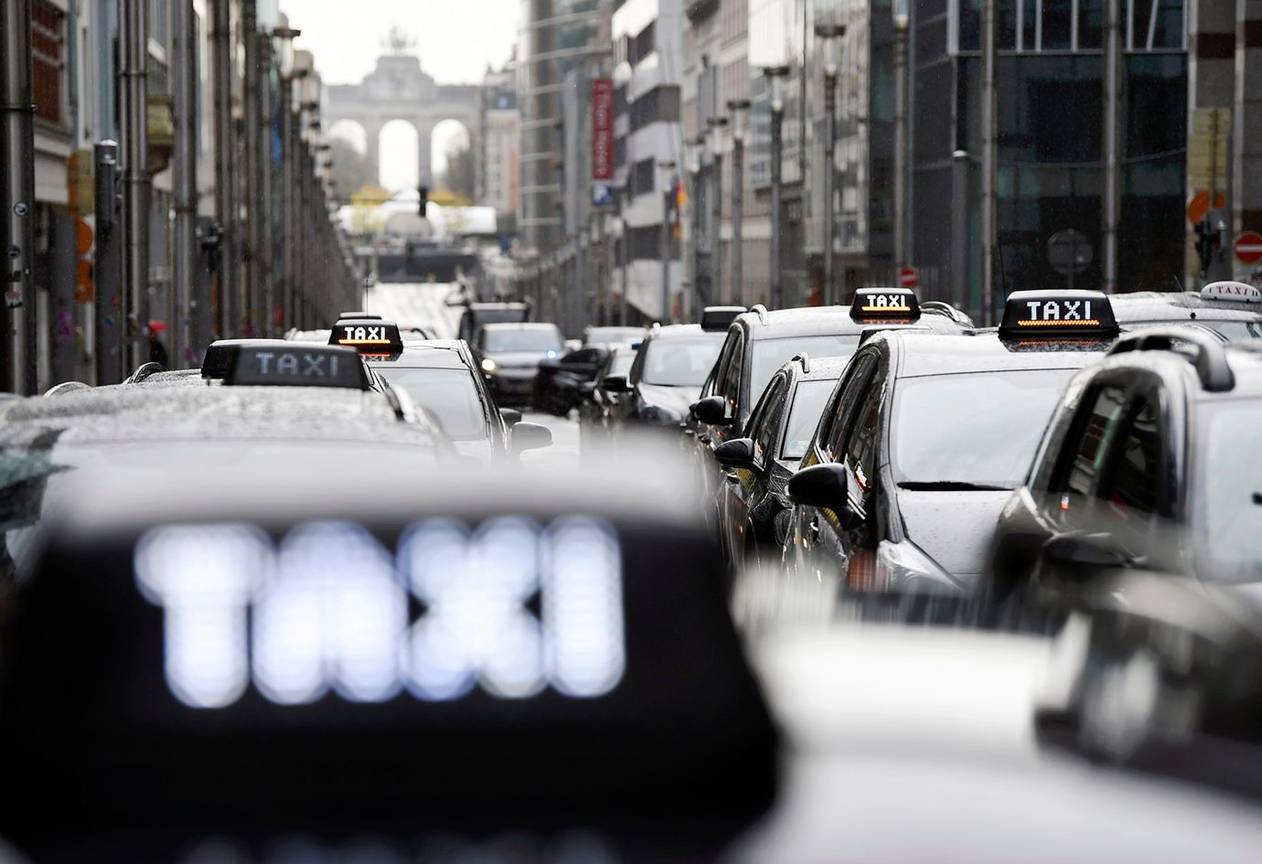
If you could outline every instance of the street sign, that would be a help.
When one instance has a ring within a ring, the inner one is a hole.
[[[1243,264],[1249,265],[1262,261],[1262,235],[1254,231],[1242,231],[1237,237],[1234,247],[1236,258]]]
[[[915,289],[919,287],[919,277],[918,270],[913,266],[905,266],[899,269],[899,286],[903,288]]]
[[[592,201],[593,206],[601,207],[604,206],[612,206],[614,202],[614,195],[612,183],[593,182]]]
[[[1048,239],[1048,262],[1055,271],[1064,276],[1072,276],[1085,270],[1093,261],[1093,250],[1087,237],[1080,232],[1073,229],[1067,229],[1055,233]]]
[[[1204,219],[1210,209],[1222,209],[1226,208],[1226,201],[1225,194],[1221,191],[1216,191],[1212,208],[1211,208],[1209,191],[1205,189],[1199,189],[1189,198],[1187,208],[1187,217],[1190,223],[1194,225]]]

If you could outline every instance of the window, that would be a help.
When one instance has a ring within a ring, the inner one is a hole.
[[[1058,485],[1063,491],[1083,497],[1092,497],[1096,493],[1107,448],[1107,439],[1121,413],[1124,402],[1124,393],[1119,386],[1105,386],[1086,399],[1079,419],[1066,442],[1070,449],[1066,451],[1067,462],[1061,465],[1062,482]]]
[[[847,439],[845,450],[845,461],[854,471],[865,492],[873,487],[880,429],[880,416],[884,391],[885,377],[881,370],[877,370],[870,380],[856,411],[852,430]]]
[[[481,440],[488,436],[487,421],[474,379],[466,369],[437,369],[403,368],[382,365],[377,368],[391,384],[406,391],[416,404],[432,414],[446,435],[454,440]]]
[[[836,382],[831,380],[801,382],[797,387],[789,414],[786,434],[781,455],[785,459],[800,459],[805,456],[812,437],[815,432],[826,403],[833,391]]]
[[[738,330],[732,349],[732,353],[726,368],[721,371],[721,377],[718,384],[719,393],[726,399],[728,416],[736,416],[740,395],[740,385],[744,362],[743,335]]]
[[[871,377],[875,363],[871,354],[852,363],[849,377],[843,386],[840,395],[833,408],[825,443],[821,446],[827,459],[837,462],[842,451],[842,447],[853,419],[852,413],[860,395]]]
[[[65,64],[63,60],[63,44],[65,40],[65,14],[46,0],[36,0],[32,8],[32,84],[36,117],[58,125],[65,125],[65,114],[63,106],[64,88],[62,75]]]
[[[780,425],[780,420],[787,387],[786,380],[782,377],[778,377],[771,382],[755,410],[750,422],[747,437],[753,438],[754,446],[754,458],[756,463],[760,465],[764,462],[769,451],[773,448],[775,437]]]
[[[1157,414],[1148,398],[1138,397],[1128,413],[1130,419],[1111,457],[1107,481],[1109,489],[1106,496],[1123,517],[1138,514],[1151,515],[1161,510],[1162,445],[1160,428]]]
[[[647,342],[641,352],[645,357],[639,378],[644,384],[695,388],[701,386],[713,366],[721,345],[717,338],[703,336],[695,338],[654,339]]]

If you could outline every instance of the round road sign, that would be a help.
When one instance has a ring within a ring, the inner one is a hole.
[[[919,283],[919,279],[918,270],[912,266],[905,266],[899,269],[899,286],[905,288],[914,289],[918,287]]]
[[[1237,236],[1234,246],[1236,258],[1243,264],[1250,265],[1262,261],[1262,234],[1254,231],[1243,231]]]

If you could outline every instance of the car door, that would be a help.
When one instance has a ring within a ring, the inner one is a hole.
[[[776,373],[755,408],[741,437],[749,438],[753,442],[754,460],[750,466],[724,469],[724,482],[719,491],[721,497],[720,514],[730,561],[738,565],[757,540],[751,533],[753,529],[751,512],[767,493],[767,473],[772,462],[790,383],[788,373]]]
[[[799,470],[823,463],[840,461],[859,406],[876,371],[878,361],[874,351],[860,351],[851,361],[841,383],[823,415],[814,440],[808,449]],[[822,509],[803,505],[795,505],[794,526],[789,539],[792,548],[794,569],[807,571],[814,570],[824,562],[835,560],[839,549],[837,532],[827,528]]]

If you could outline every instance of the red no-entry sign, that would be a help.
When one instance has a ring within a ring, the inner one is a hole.
[[[899,286],[905,288],[914,289],[919,286],[919,277],[918,270],[912,266],[904,266],[899,271]]]
[[[1243,231],[1237,237],[1234,248],[1236,257],[1241,263],[1248,265],[1262,261],[1262,235],[1254,231]]]

